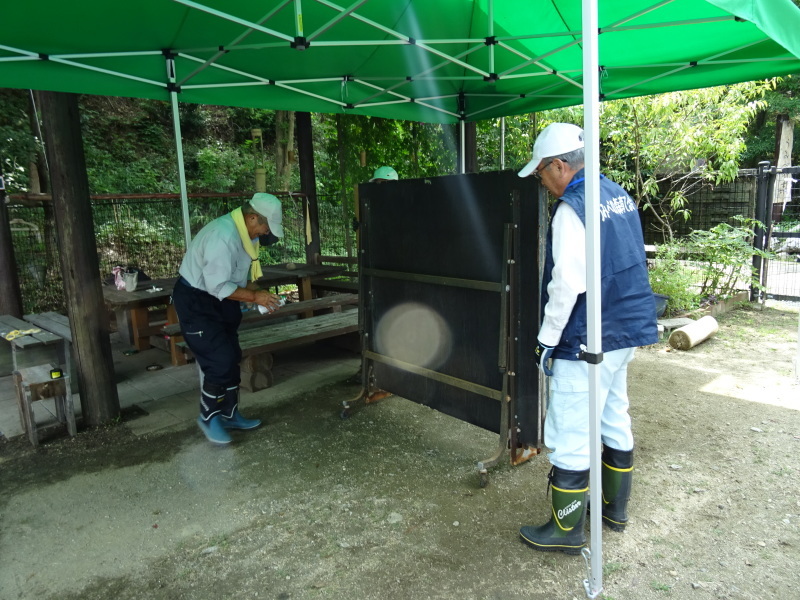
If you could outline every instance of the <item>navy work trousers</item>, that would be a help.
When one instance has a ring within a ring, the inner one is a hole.
[[[206,382],[227,388],[240,385],[239,364],[242,356],[238,338],[238,328],[241,322],[242,316],[239,302],[226,299],[220,300],[204,291],[191,287],[179,279],[173,291],[173,303],[180,321],[182,333],[187,344],[195,356]]]

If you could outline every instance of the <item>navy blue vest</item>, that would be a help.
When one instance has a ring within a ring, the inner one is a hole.
[[[658,342],[655,302],[649,283],[641,225],[635,203],[620,186],[601,175],[600,188],[600,211],[602,348],[603,352],[652,344]],[[552,253],[552,216],[562,201],[573,208],[585,226],[585,197],[584,170],[580,169],[575,175],[562,196],[552,209],[550,226],[548,230],[541,300],[542,312],[548,300],[547,286],[551,280],[554,263]],[[578,297],[560,341],[554,351],[553,358],[577,360],[582,345],[587,344],[587,327],[586,294],[582,293]]]

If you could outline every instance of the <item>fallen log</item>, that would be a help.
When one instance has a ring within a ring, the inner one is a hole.
[[[716,319],[710,316],[705,316],[700,319],[677,329],[672,332],[669,337],[669,344],[672,348],[682,350],[687,350],[695,346],[716,334],[719,328]]]

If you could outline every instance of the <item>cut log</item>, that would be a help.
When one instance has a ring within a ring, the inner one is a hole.
[[[695,346],[716,334],[719,328],[716,319],[710,316],[705,316],[700,319],[692,323],[675,330],[670,334],[669,341],[670,346],[676,349],[683,350],[687,350]]]

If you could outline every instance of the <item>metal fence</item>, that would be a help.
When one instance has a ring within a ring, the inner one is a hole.
[[[175,276],[185,251],[183,224],[180,198],[174,195],[144,196],[109,196],[92,197],[92,209],[101,280],[110,280],[114,265],[134,266],[153,278]],[[50,201],[33,204],[13,204],[9,208],[12,239],[19,277],[24,312],[65,311],[65,304],[53,210]],[[354,255],[352,228],[353,214],[352,201],[339,206],[337,196],[318,196],[320,234],[322,254],[349,256]],[[306,230],[302,196],[282,194],[284,237],[277,243],[261,250],[264,263],[305,262],[305,246]],[[222,195],[191,195],[189,202],[190,227],[193,235],[207,223],[242,204],[250,195],[226,194]]]
[[[764,295],[768,298],[783,300],[800,301],[800,167],[772,167],[767,163],[762,163],[759,170],[759,190],[756,217],[765,224],[755,245],[771,252],[774,257],[768,260],[754,261],[758,271],[758,279],[764,287],[764,292],[755,291],[753,297]]]
[[[756,219],[765,225],[764,230],[758,230],[753,246],[775,253],[771,260],[754,259],[755,279],[765,288],[753,291],[752,298],[763,297],[785,300],[800,300],[800,214],[800,167],[775,168],[765,161],[756,169],[741,170],[737,178],[730,183],[715,185],[697,180],[689,184],[694,191],[687,196],[688,220],[679,219],[673,223],[673,233],[678,240],[695,231],[706,231],[721,223],[738,226],[737,217]],[[664,240],[659,225],[652,212],[645,210],[641,214],[646,245],[661,244]],[[751,281],[748,274],[739,278],[742,283]],[[699,271],[699,265],[689,264]]]
[[[740,170],[738,178],[729,183],[714,185],[710,182],[697,178],[686,183],[686,187],[695,191],[687,195],[686,207],[690,215],[688,219],[678,218],[672,225],[675,238],[681,238],[696,230],[707,230],[720,223],[736,224],[735,216],[743,216],[751,219],[755,217],[757,184],[756,169]],[[665,241],[658,222],[651,210],[643,210],[642,215],[643,229],[646,244],[659,244]],[[664,184],[664,192],[670,186]]]
[[[776,259],[757,262],[759,280],[766,286],[767,297],[800,301],[800,166],[779,169],[762,164],[759,169],[744,170],[733,183],[718,186],[702,185],[689,198],[690,220],[676,224],[678,238],[694,230],[706,230],[722,222],[734,224],[736,215],[759,219],[766,224],[760,247],[776,252]],[[175,195],[97,196],[92,199],[94,226],[101,278],[105,280],[111,277],[112,268],[117,265],[135,266],[153,278],[175,276],[185,251],[180,199]],[[63,311],[65,307],[52,203],[42,202],[37,204],[10,204],[9,209],[13,246],[18,268],[24,312]],[[354,202],[345,195],[320,195],[318,200],[321,252],[323,256],[355,257]],[[275,245],[262,249],[262,260],[267,263],[305,262],[306,222],[302,196],[282,194],[285,237]],[[240,205],[249,198],[249,194],[191,195],[189,203],[190,225],[193,235],[208,222]],[[643,215],[646,244],[662,242],[651,217],[646,210]]]

